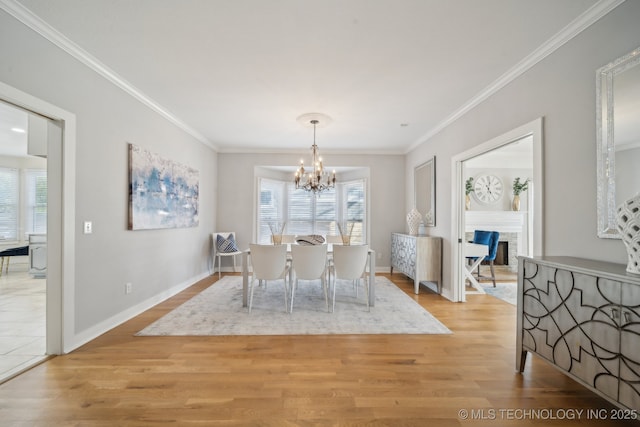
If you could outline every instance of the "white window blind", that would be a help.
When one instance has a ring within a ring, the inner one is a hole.
[[[0,239],[12,241],[18,240],[18,188],[19,184],[18,179],[19,177],[17,169],[4,168],[0,168]]]
[[[286,222],[285,234],[301,235],[314,234],[324,235],[331,234],[335,235],[339,234],[337,223],[354,223],[352,235],[352,243],[357,244],[366,243],[366,214],[365,181],[360,180],[337,184],[335,189],[331,189],[316,195],[300,189],[296,190],[294,183],[260,179],[260,196],[258,212],[258,242],[263,244],[270,243],[270,234],[269,223],[278,222]]]
[[[270,238],[271,234],[269,226],[270,223],[285,221],[284,209],[285,195],[285,183],[283,182],[265,179],[260,179],[258,208],[257,241],[261,244],[267,244],[271,242]]]
[[[364,180],[359,180],[346,183],[343,186],[343,211],[342,222],[350,224],[353,223],[351,238],[351,242],[355,244],[361,244],[366,242],[365,230],[366,206]]]
[[[288,192],[288,201],[287,234],[303,235],[308,234],[327,235],[335,224],[336,218],[337,192],[333,188],[318,194],[314,194],[300,189],[296,189],[294,184],[287,182]]]
[[[25,170],[26,198],[25,233],[46,233],[47,229],[47,174],[46,170]]]

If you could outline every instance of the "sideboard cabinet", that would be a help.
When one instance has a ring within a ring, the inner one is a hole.
[[[394,268],[414,280],[414,293],[419,294],[419,287],[421,282],[426,282],[425,285],[437,293],[441,293],[442,279],[442,238],[438,237],[421,236],[417,236],[401,233],[392,233],[391,240],[391,275],[393,272]]]
[[[519,257],[516,359],[517,370],[523,372],[528,352],[536,354],[591,390],[620,407],[640,411],[640,277],[626,272],[624,265],[567,257],[543,257],[537,258]]]

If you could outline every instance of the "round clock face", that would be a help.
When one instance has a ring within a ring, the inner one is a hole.
[[[479,202],[486,203],[495,203],[501,199],[503,192],[503,185],[501,179],[494,175],[481,175],[475,179],[474,193]]]

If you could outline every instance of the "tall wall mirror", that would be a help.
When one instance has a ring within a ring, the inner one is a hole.
[[[597,120],[597,202],[598,236],[602,238],[621,238],[616,228],[616,206],[640,192],[640,110],[640,47],[626,55],[597,70],[596,76]]]
[[[423,216],[425,226],[435,226],[435,201],[435,157],[433,157],[415,168],[414,173],[414,203],[416,208]]]

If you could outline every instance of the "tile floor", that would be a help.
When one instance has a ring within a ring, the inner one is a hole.
[[[7,274],[3,273],[0,277],[0,382],[20,371],[40,361],[45,357],[46,347],[45,341],[46,337],[46,279],[42,278],[38,279],[32,277],[25,271],[11,271]]]

